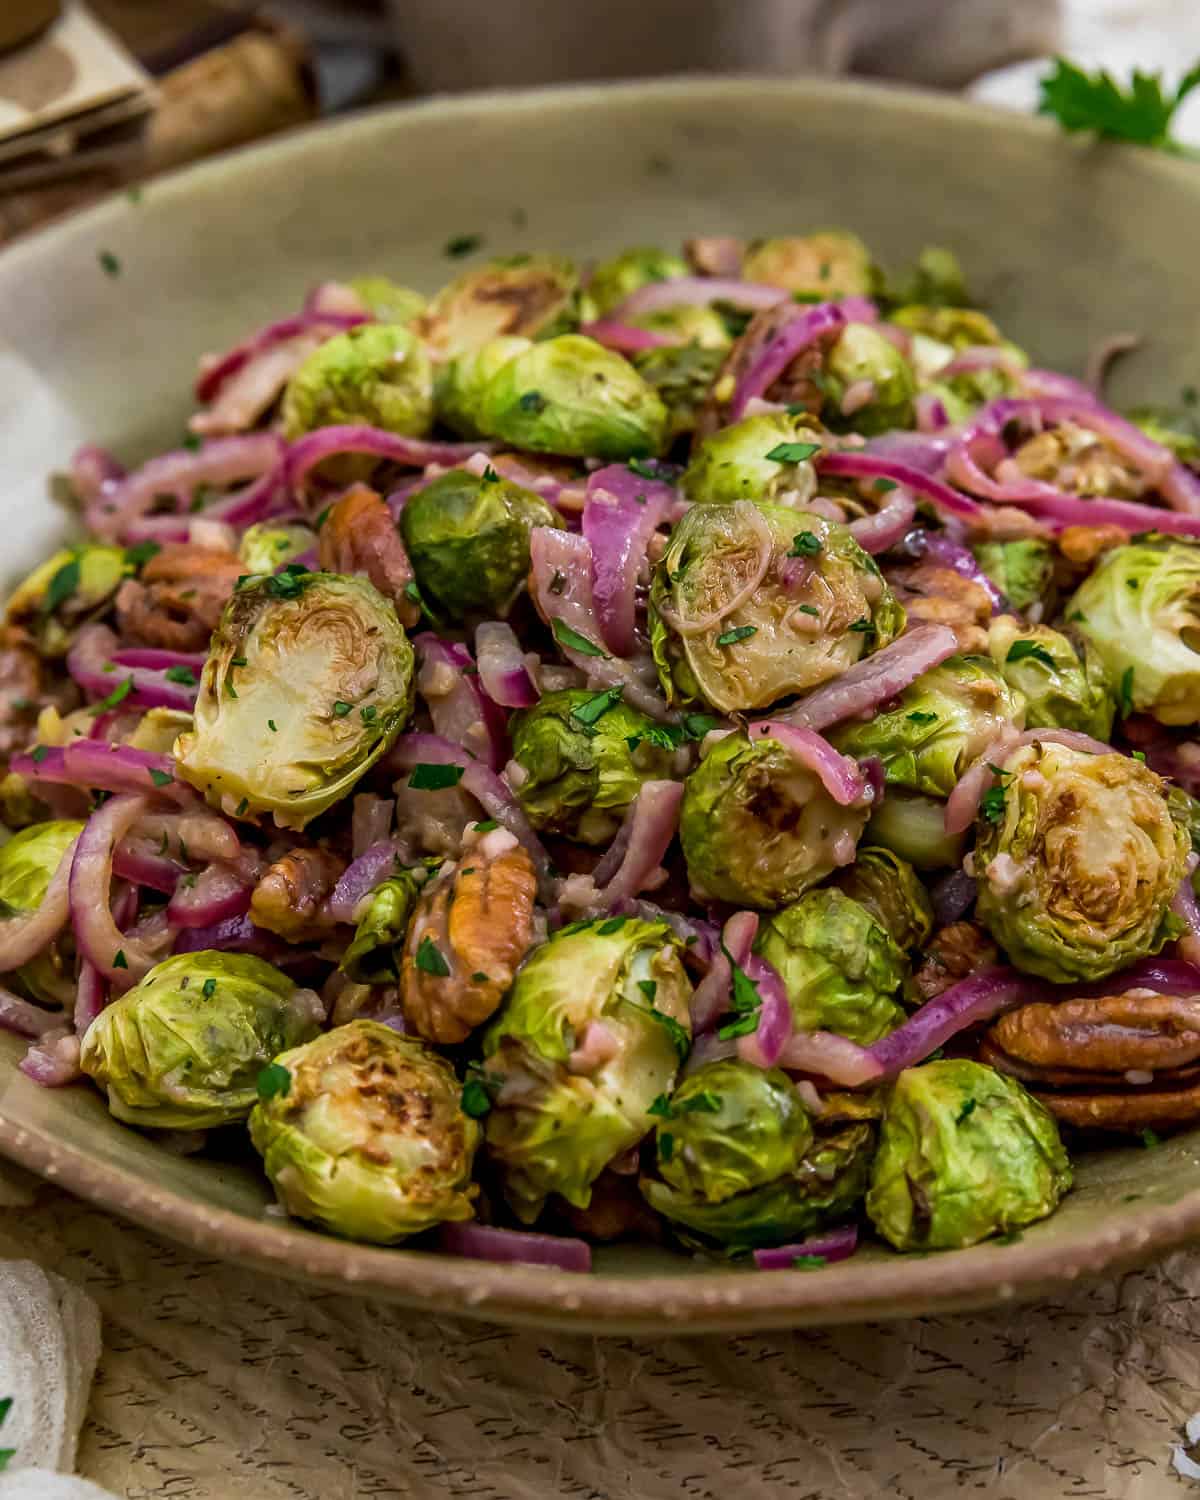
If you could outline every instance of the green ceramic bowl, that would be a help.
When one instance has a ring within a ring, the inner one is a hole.
[[[491,254],[533,247],[588,257],[633,241],[670,242],[701,233],[783,233],[828,224],[850,225],[893,265],[931,241],[953,245],[1005,329],[1049,366],[1079,372],[1090,346],[1113,333],[1143,332],[1147,344],[1120,367],[1116,396],[1171,403],[1194,378],[1200,283],[1191,248],[1200,241],[1200,169],[1166,156],[1067,143],[1045,124],[931,96],[851,85],[703,80],[454,99],[369,114],[217,160],[150,185],[136,200],[118,197],[0,255],[0,555],[5,575],[27,568],[60,536],[64,521],[47,499],[46,477],[84,439],[111,445],[129,459],[180,438],[197,357],[294,308],[315,280],[377,269],[431,290],[461,265],[443,254],[453,236],[481,234]],[[195,1248],[286,1275],[423,1307],[509,1321],[616,1332],[751,1329],[947,1311],[1058,1291],[1074,1279],[1127,1268],[1200,1232],[1200,1133],[1080,1158],[1077,1187],[1054,1217],[1013,1243],[916,1258],[874,1249],[818,1273],[715,1270],[655,1248],[600,1250],[592,1277],[356,1246],[309,1231],[269,1213],[266,1183],[252,1170],[172,1155],[113,1121],[92,1089],[40,1090],[15,1070],[21,1044],[0,1037],[0,1151],[93,1201]]]

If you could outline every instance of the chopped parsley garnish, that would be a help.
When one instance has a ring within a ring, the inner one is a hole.
[[[483,236],[478,233],[468,233],[452,237],[444,246],[444,254],[450,258],[461,258],[473,253],[483,246]]]
[[[1181,399],[1185,406],[1194,407],[1200,400],[1200,393],[1195,385],[1187,385],[1181,389]]]
[[[796,606],[797,611],[813,617],[819,617],[819,611],[817,607],[806,604],[801,604]]]
[[[495,484],[500,482],[500,476],[491,464],[487,464],[481,477],[481,481],[486,484]]]
[[[231,677],[227,677],[224,684],[227,695],[231,698],[237,699],[239,695]]]
[[[120,259],[110,250],[103,249],[98,252],[97,259],[100,267],[107,276],[114,277],[120,275],[122,267]]]
[[[792,547],[788,555],[793,557],[814,556],[821,552],[823,544],[820,538],[810,531],[804,530],[794,535]]]
[[[718,1039],[726,1040],[753,1033],[758,1025],[761,1000],[757,985],[730,956],[727,950],[723,950],[731,965],[732,987],[730,1006],[736,1019],[718,1029]]]
[[[684,714],[683,725],[687,739],[700,741],[708,734],[720,727],[720,721],[713,716],[700,713]]]
[[[198,433],[188,432],[182,440],[182,447],[186,450],[192,452],[199,452],[203,445],[203,439]]]
[[[202,994],[204,998],[208,999],[212,997],[215,992],[218,983],[214,977],[209,977],[204,982],[202,986]]]
[[[662,1161],[669,1163],[672,1159],[674,1152],[674,1137],[669,1133],[660,1133],[657,1141],[659,1157]]]
[[[638,980],[636,985],[645,996],[652,1006],[655,1000],[657,989],[657,982],[653,980]]]
[[[980,810],[983,816],[992,824],[998,824],[1003,820],[1006,798],[1005,789],[1001,786],[996,786],[984,793],[980,803]]]
[[[238,656],[230,659],[230,665],[233,667],[245,667],[248,663],[247,659],[243,656]]]
[[[1130,752],[1131,758],[1144,765],[1146,764],[1146,756],[1144,751],[1138,750],[1134,750]]]
[[[596,930],[599,935],[604,936],[612,935],[622,930],[628,918],[622,916],[617,916],[606,920],[599,924]]]
[[[646,1112],[653,1116],[665,1119],[677,1118],[685,1114],[694,1113],[716,1113],[720,1111],[722,1103],[721,1095],[711,1089],[704,1089],[675,1103],[665,1094],[658,1095]]]
[[[1120,710],[1123,718],[1129,717],[1133,711],[1133,698],[1134,670],[1131,665],[1124,672],[1120,680],[1119,695]]]
[[[757,627],[751,626],[740,626],[729,630],[716,637],[716,645],[725,646],[735,644],[752,636],[757,633]]]
[[[776,445],[764,455],[766,460],[781,463],[795,464],[808,460],[821,451],[820,444],[801,442],[783,442]]]
[[[631,459],[627,461],[627,468],[637,476],[653,481],[659,477],[654,465],[642,459]]]
[[[40,744],[34,746],[30,754],[32,761],[36,764],[41,764],[47,757],[49,753],[48,747]]]
[[[874,633],[876,628],[872,620],[865,617],[851,623],[848,627],[849,631],[858,633],[869,634]]]
[[[235,816],[243,816],[249,807],[248,798],[244,796],[240,801],[235,811]]]
[[[474,823],[475,832],[484,833],[495,830],[499,825],[497,820],[492,819]]]
[[[419,763],[413,767],[407,784],[411,789],[419,791],[435,791],[448,789],[459,785],[465,770],[457,765],[449,764]]]
[[[165,676],[168,681],[189,687],[196,687],[197,679],[192,669],[183,665],[177,665],[166,669]]]
[[[256,1082],[256,1089],[259,1099],[268,1100],[275,1097],[286,1097],[290,1092],[292,1080],[290,1072],[284,1065],[272,1062],[260,1070]]]
[[[533,390],[523,393],[518,400],[518,405],[522,411],[538,414],[545,410],[548,403],[545,397],[539,391]]]
[[[373,705],[366,705],[360,709],[360,715],[363,722],[368,723],[372,722],[377,716],[377,706]]]
[[[895,490],[898,486],[898,482],[887,478],[880,478],[873,481],[872,488],[877,494],[885,494]]]
[[[977,1102],[975,1098],[971,1097],[964,1102],[956,1117],[955,1125],[962,1125],[975,1111],[977,1107]]]
[[[1090,74],[1061,57],[1056,60],[1054,70],[1040,80],[1039,113],[1054,117],[1066,132],[1091,132],[1102,138],[1159,148],[1180,155],[1194,154],[1171,136],[1170,127],[1173,117],[1185,98],[1200,84],[1200,64],[1186,73],[1174,91],[1164,91],[1161,75],[1134,71],[1129,88],[1120,86],[1105,69]]]
[[[41,613],[47,616],[75,593],[80,581],[80,561],[73,557],[56,571],[50,581],[41,604]]]
[[[1013,641],[1005,658],[1008,663],[1013,663],[1028,659],[1032,659],[1054,670],[1056,664],[1050,652],[1036,641],[1022,638]]]
[[[1161,1144],[1161,1139],[1153,1129],[1147,1127],[1141,1131],[1141,1138],[1144,1148],[1149,1149],[1153,1149]]]
[[[274,719],[268,719],[267,724],[270,731],[274,733],[277,732],[277,726]]]
[[[826,1257],[818,1254],[803,1254],[792,1257],[792,1266],[796,1269],[808,1271],[824,1267],[827,1263]]]
[[[492,1100],[487,1086],[480,1077],[472,1077],[465,1082],[461,1094],[461,1106],[464,1113],[472,1118],[479,1119],[487,1115],[492,1107]]]
[[[414,958],[415,966],[421,971],[436,977],[447,977],[450,973],[450,968],[445,958],[427,933],[422,937]]]
[[[937,721],[939,716],[935,712],[917,711],[913,711],[906,715],[907,720],[917,725],[921,726],[933,723]]]
[[[555,617],[552,622],[552,632],[556,641],[565,648],[586,656],[607,659],[608,655],[603,649],[565,623],[561,618]]]
[[[471,977],[472,982],[481,984],[489,982],[489,977],[484,971],[474,971]],[[474,870],[466,870],[462,873],[467,874],[474,873]]]
[[[118,949],[113,958],[113,968],[117,969],[128,970],[128,963],[124,950]]]
[[[91,706],[88,711],[90,715],[96,716],[119,705],[130,693],[133,687],[132,678],[126,678],[106,697]]]
[[[405,597],[418,605],[422,605],[422,600],[419,588],[415,581],[410,581],[404,585],[403,593]]]
[[[282,599],[293,599],[299,597],[312,580],[309,570],[303,565],[296,562],[290,562],[279,573],[265,577],[263,581],[264,589],[274,597]]]
[[[592,726],[606,713],[620,701],[623,691],[623,686],[618,684],[611,688],[595,694],[571,710],[571,717],[586,727]]]
[[[660,1093],[646,1110],[649,1115],[660,1118],[671,1118],[673,1113],[669,1097],[665,1094]]]
[[[340,718],[346,717],[351,711],[352,705],[342,700],[336,700],[332,707],[332,712],[335,717]]]
[[[174,779],[170,773],[155,768],[151,768],[149,772],[150,777],[154,785],[161,788],[172,783]]]

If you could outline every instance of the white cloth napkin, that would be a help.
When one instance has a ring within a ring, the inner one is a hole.
[[[1127,80],[1134,70],[1162,73],[1167,84],[1173,87],[1200,58],[1200,7],[1195,0],[1062,0],[1060,54],[1088,70],[1107,68],[1118,80]],[[968,93],[981,101],[1033,111],[1039,100],[1038,80],[1045,74],[1050,59],[1019,63],[986,74],[969,87]],[[1172,125],[1172,134],[1180,141],[1194,145],[1200,144],[1200,89],[1186,99]]]

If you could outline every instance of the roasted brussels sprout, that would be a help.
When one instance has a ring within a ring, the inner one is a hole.
[[[806,416],[779,412],[758,414],[719,429],[698,445],[680,482],[684,495],[693,502],[730,503],[741,499],[803,505],[817,493],[817,476],[811,460],[821,451],[822,438]]]
[[[950,835],[945,832],[944,801],[927,795],[889,788],[885,797],[874,809],[865,834],[868,843],[881,846],[919,870],[930,871],[957,866],[961,861],[966,845],[966,834]]]
[[[686,780],[679,834],[693,893],[701,898],[761,909],[777,908],[795,900],[837,868],[850,864],[869,813],[869,801],[840,807],[813,772],[778,740],[737,731],[718,739]]]
[[[713,308],[691,305],[674,306],[634,316],[629,320],[631,324],[676,340],[682,345],[689,345],[712,350],[726,351],[733,341],[725,322]]]
[[[272,574],[317,546],[317,534],[309,527],[300,523],[264,522],[250,526],[243,534],[238,545],[238,557],[248,574]]]
[[[503,336],[546,338],[575,329],[580,317],[580,292],[577,271],[570,261],[543,256],[517,255],[467,272],[444,287],[433,299],[415,326],[436,359],[443,362],[480,348],[490,340]]]
[[[998,785],[983,797],[974,865],[979,881],[977,915],[1018,968],[1056,982],[1101,979],[1160,948],[1182,930],[1169,908],[1183,875],[1191,846],[1188,829],[1175,821],[1163,781],[1139,761],[1117,753],[1092,755],[1057,744],[1034,742],[1005,757]]]
[[[670,1097],[656,1102],[656,1155],[658,1178],[642,1177],[640,1185],[647,1203],[669,1220],[681,1240],[703,1246],[714,1242],[730,1254],[799,1238],[822,1223],[849,1212],[865,1193],[875,1131],[868,1123],[814,1139],[812,1125],[794,1085],[781,1070],[765,1071],[743,1061],[729,1060],[704,1065],[689,1076]]]
[[[934,915],[929,896],[911,864],[886,847],[859,846],[854,863],[839,874],[835,882],[838,889],[862,906],[903,952],[924,947],[933,931]]]
[[[390,325],[407,325],[412,323],[427,306],[427,299],[423,294],[380,275],[366,275],[351,279],[348,284],[364,306],[378,322]]]
[[[324,1007],[314,991],[298,988],[291,979],[260,958],[244,953],[202,951],[177,955],[156,965],[140,983],[105,1008],[86,1033],[79,1064],[107,1092],[110,1111],[118,1119],[140,1127],[179,1130],[207,1129],[245,1119],[254,1104],[259,1073],[277,1053],[315,1037],[324,1019]]]
[[[1200,724],[1200,543],[1153,535],[1107,552],[1066,608],[1066,619],[1094,646],[1119,690],[1122,713],[1145,712],[1167,725]]]
[[[320,573],[283,573],[275,577],[252,577],[231,597],[215,633],[196,705],[194,731],[180,736],[175,749],[179,774],[216,805],[237,816],[271,813],[280,826],[300,828],[350,791],[357,780],[389,748],[412,710],[413,651],[391,605],[363,578]]]
[[[24,626],[44,655],[55,657],[65,655],[82,625],[107,608],[124,578],[134,570],[123,547],[89,544],[55,553],[22,581],[8,599],[4,617],[9,624]]]
[[[435,379],[435,407],[438,420],[463,437],[472,438],[484,435],[479,425],[484,409],[484,398],[490,379],[508,362],[532,347],[532,341],[518,336],[506,336],[495,338],[439,367]]]
[[[762,922],[753,947],[777,970],[784,984],[797,1030],[829,1030],[866,1046],[881,1038],[906,1020],[899,1000],[908,972],[907,962],[898,945],[864,906],[835,889],[814,890]]]
[[[695,431],[701,408],[724,360],[724,349],[691,344],[649,350],[633,356],[632,363],[644,380],[656,391],[666,408],[668,416],[668,445],[680,436]]]
[[[913,303],[896,309],[890,320],[915,334],[949,348],[952,353],[972,347],[1005,345],[1006,341],[995,323],[985,314],[975,309],[956,305],[950,306]]]
[[[0,936],[5,921],[38,909],[63,857],[83,828],[82,822],[70,819],[36,823],[17,832],[0,847]],[[14,977],[33,998],[46,1004],[69,1005],[73,999],[75,991],[73,955],[69,939],[60,938],[48,949],[15,971]]]
[[[491,468],[479,476],[454,468],[411,495],[400,516],[400,530],[423,597],[440,612],[458,619],[473,611],[506,616],[523,585],[529,569],[529,533],[535,526],[562,527],[564,523],[556,512],[536,494],[498,476]]]
[[[354,937],[344,952],[339,968],[353,982],[363,984],[395,984],[399,981],[402,950],[411,915],[418,896],[431,872],[425,865],[399,870],[376,886],[370,895],[369,903],[358,919]]]
[[[1098,654],[1084,638],[1079,650],[1068,637],[1046,625],[1026,625],[1009,614],[995,617],[989,631],[989,653],[1014,693],[1024,700],[1026,728],[1070,728],[1104,741],[1110,737],[1116,709],[1115,696],[1105,668]]]
[[[658,1096],[669,1092],[690,1044],[689,999],[692,991],[679,959],[680,943],[666,923],[618,917],[567,926],[534,951],[521,970],[499,1013],[484,1033],[482,1088],[492,1102],[486,1120],[487,1148],[501,1170],[506,1197],[520,1219],[532,1223],[549,1194],[558,1193],[576,1208],[587,1208],[594,1179],[613,1160],[638,1142],[654,1122],[650,1110]]]
[[[480,1134],[479,1125],[460,1108],[461,1088],[450,1063],[422,1043],[373,1020],[357,1019],[277,1056],[259,1087],[261,1096],[250,1117],[250,1136],[286,1212],[350,1239],[388,1245],[441,1223],[465,1220],[473,1215],[472,1165]]]
[[[678,256],[655,247],[637,247],[627,249],[595,267],[587,286],[587,299],[596,316],[602,317],[608,314],[630,295],[646,285],[688,275],[689,269],[686,262]]]
[[[695,505],[673,529],[668,545],[652,576],[649,617],[652,651],[664,690],[672,703],[705,703],[723,713],[764,707],[837,676],[856,661],[893,640],[904,627],[904,614],[873,562],[843,527],[812,514],[738,501],[731,505]]]
[[[412,331],[401,325],[370,323],[347,329],[319,345],[292,377],[284,393],[281,410],[285,435],[292,440],[316,428],[344,423],[365,423],[398,434],[420,436],[428,431],[433,419],[433,377],[429,357]]]
[[[871,325],[853,322],[836,338],[828,354],[823,374],[825,400],[821,411],[831,427],[869,434],[913,426],[916,383],[913,371],[897,346]]]
[[[1024,706],[1019,694],[1010,689],[1000,671],[988,658],[956,656],[920,676],[900,695],[895,706],[863,722],[851,722],[831,733],[830,739],[843,753],[858,758],[876,756],[881,760],[888,784],[938,797],[947,798],[970,763],[1005,729],[1024,725]]]
[[[898,1250],[961,1249],[998,1233],[1016,1230],[1050,1214],[1072,1183],[1071,1167],[1053,1117],[1016,1082],[974,1061],[946,1059],[903,1071],[889,1093],[866,1201],[867,1212],[876,1231]]]
[[[954,252],[943,247],[926,246],[920,252],[903,292],[903,300],[907,303],[921,304],[923,310],[935,311],[945,308],[966,309],[971,301],[961,266]]]
[[[1054,548],[1049,542],[1036,538],[1023,538],[1006,541],[991,541],[978,544],[973,548],[974,554],[984,572],[1000,591],[1012,608],[1024,613],[1049,599],[1053,586],[1054,564]]]
[[[534,343],[515,353],[509,340],[500,352],[485,345],[468,358],[465,370],[449,369],[442,383],[441,409],[460,430],[499,439],[522,450],[577,457],[597,457],[614,460],[654,456],[665,446],[667,411],[655,391],[626,360],[587,337],[571,334]]]
[[[876,289],[879,278],[868,248],[855,234],[839,229],[819,230],[805,236],[771,238],[755,242],[750,246],[743,262],[742,275],[745,280],[777,286],[810,299],[822,301],[855,295],[870,296]]]
[[[621,817],[646,780],[668,779],[675,752],[662,742],[662,732],[648,718],[620,701],[619,691],[593,692],[577,688],[544,694],[536,706],[513,714],[511,724],[513,758],[512,785],[525,813],[536,828],[569,836],[587,844],[603,844],[613,835]]]

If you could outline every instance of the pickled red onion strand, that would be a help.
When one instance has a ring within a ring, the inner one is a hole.
[[[649,283],[637,289],[608,313],[609,320],[626,323],[629,318],[667,308],[686,306],[707,306],[719,301],[742,310],[757,311],[772,307],[789,300],[791,294],[784,289],[731,277],[684,276]]]
[[[81,1040],[108,1002],[108,987],[97,969],[87,958],[82,958],[80,966],[73,1023],[76,1034]]]
[[[106,698],[126,680],[132,685],[122,701],[133,707],[174,709],[189,713],[194,707],[198,685],[190,687],[167,678],[165,669],[127,664],[114,671],[119,639],[106,625],[95,623],[82,627],[68,651],[66,662],[71,676],[89,698],[95,700]]]
[[[103,497],[109,495],[128,473],[110,452],[95,445],[89,444],[80,447],[72,456],[68,473],[68,479],[72,490],[85,512]]]
[[[506,708],[529,708],[538,701],[538,692],[525,660],[525,654],[511,626],[502,621],[482,621],[475,629],[476,660],[483,692],[495,703]]]
[[[439,1230],[439,1247],[448,1254],[498,1263],[548,1267],[575,1273],[588,1273],[592,1270],[590,1246],[584,1240],[488,1226],[472,1221],[464,1223],[444,1223]]]
[[[208,927],[249,912],[252,892],[250,885],[228,866],[214,863],[197,873],[194,884],[179,883],[166,908],[167,921],[174,927]]]
[[[300,314],[270,323],[223,354],[203,357],[201,371],[194,388],[196,400],[206,403],[212,401],[226,382],[264,353],[303,334],[324,332],[326,337],[371,320],[367,314],[308,310]]]
[[[111,660],[119,666],[157,670],[176,668],[186,668],[198,676],[207,660],[207,654],[202,652],[189,653],[150,647],[119,647],[112,652]]]
[[[596,471],[588,478],[581,530],[592,551],[593,581],[593,606],[604,644],[617,656],[627,657],[635,650],[636,586],[651,538],[666,519],[678,498],[673,486],[659,480],[648,480],[635,474],[625,464],[612,464]]]
[[[884,552],[901,540],[908,531],[916,512],[916,503],[911,490],[898,485],[888,496],[881,508],[873,514],[857,519],[848,525],[849,532],[864,550],[872,554]]]
[[[654,780],[643,783],[626,816],[623,828],[628,830],[623,850],[611,874],[605,866],[607,855],[601,861],[593,875],[600,899],[609,910],[622,901],[633,898],[648,886],[652,878],[659,869],[677,830],[684,788],[681,782],[666,780]]]
[[[799,1243],[757,1249],[752,1253],[756,1267],[761,1270],[781,1270],[794,1269],[797,1261],[821,1260],[827,1263],[833,1263],[850,1258],[856,1251],[858,1240],[858,1226],[851,1225],[823,1232]]]
[[[163,894],[172,895],[186,869],[166,858],[149,852],[132,838],[125,838],[115,847],[113,855],[113,872],[116,877]]]
[[[1116,754],[1112,746],[1078,731],[1049,728],[1033,729],[1019,732],[1010,727],[1002,731],[966,769],[947,800],[944,812],[944,830],[949,835],[956,835],[966,831],[974,820],[989,779],[995,779],[990,766],[997,765],[1003,768],[1004,761],[1023,746],[1038,742],[1056,744],[1090,754]]]
[[[351,821],[352,857],[356,859],[369,848],[386,840],[390,834],[395,808],[395,799],[380,797],[370,793],[361,793],[354,796]]]
[[[951,569],[960,576],[977,584],[988,595],[993,616],[1006,608],[1006,601],[1001,591],[980,565],[971,550],[943,534],[926,532],[923,536],[924,555]]]
[[[944,661],[959,649],[956,634],[946,626],[930,624],[916,627],[880,650],[856,663],[832,682],[816,689],[792,707],[775,712],[772,723],[797,725],[819,731],[850,718],[868,716],[881,703],[895,697],[925,672]]]
[[[776,1066],[793,1028],[793,1018],[789,1000],[781,976],[767,960],[751,952],[740,966],[757,988],[760,999],[757,1028],[754,1032],[738,1039],[738,1055],[744,1060],[763,1069]]]
[[[412,468],[422,468],[434,463],[453,467],[478,452],[490,453],[495,445],[477,441],[466,443],[445,443],[402,436],[364,424],[342,424],[318,428],[291,445],[284,460],[284,487],[293,495],[297,494],[310,471],[327,458],[349,453],[370,455]]]
[[[293,376],[326,339],[339,330],[325,319],[260,350],[223,380],[207,408],[194,414],[187,423],[191,432],[203,436],[234,434],[253,428],[280,397]]]
[[[977,519],[983,512],[983,507],[942,480],[901,459],[870,451],[823,452],[816,461],[819,474],[835,477],[867,479],[886,479],[906,487],[948,514],[968,520]]]
[[[24,1058],[18,1062],[18,1069],[33,1081],[44,1087],[62,1087],[78,1081],[83,1075],[79,1065],[79,1040],[71,1030],[63,1028],[57,1033],[51,1032],[31,1044]]]
[[[763,346],[739,380],[729,404],[729,420],[734,423],[744,416],[747,403],[752,397],[764,397],[770,388],[798,355],[823,339],[829,339],[843,331],[849,321],[837,303],[831,302],[808,308],[797,308],[795,316],[764,342]]]
[[[857,762],[843,755],[812,729],[777,718],[752,722],[746,726],[751,743],[767,737],[778,741],[803,765],[817,776],[832,799],[842,807],[872,800],[870,786]]]
[[[428,631],[413,638],[419,664],[416,686],[429,711],[435,733],[462,746],[474,757],[484,760],[491,770],[499,771],[508,760],[508,738],[506,718],[499,706],[487,697],[469,649],[462,643],[441,639]]]
[[[323,904],[322,915],[329,920],[338,923],[354,923],[358,905],[382,880],[395,873],[398,865],[404,862],[406,850],[398,839],[386,838],[370,846],[357,856],[343,872]]]
[[[17,969],[37,956],[56,938],[67,922],[69,914],[69,883],[77,839],[63,853],[38,907],[33,911],[16,915],[0,921],[0,973]]]
[[[198,800],[192,788],[174,779],[175,761],[169,756],[138,750],[128,745],[112,745],[90,740],[76,740],[64,747],[39,747],[33,752],[12,757],[11,769],[30,781],[64,784],[93,790],[150,793],[184,804],[197,804]]]
[[[124,792],[112,798],[91,814],[76,843],[69,883],[71,921],[80,953],[94,964],[100,975],[124,990],[145,976],[157,960],[155,956],[119,930],[113,915],[110,892],[113,854],[116,846],[147,809],[144,797]]]
[[[1186,924],[1189,934],[1194,938],[1200,938],[1200,907],[1192,881],[1192,869],[1196,860],[1193,854],[1191,867],[1185,874],[1171,903],[1171,911]]]
[[[579,332],[608,348],[624,354],[633,354],[665,347],[678,346],[685,341],[679,336],[672,337],[665,334],[612,319],[598,319],[580,326]]]
[[[0,1029],[29,1039],[39,1039],[48,1032],[60,1028],[63,1024],[63,1012],[48,1011],[0,986]]]

